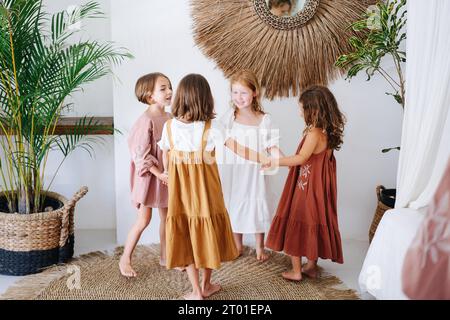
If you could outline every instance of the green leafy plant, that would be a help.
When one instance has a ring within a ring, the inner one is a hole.
[[[406,38],[406,33],[404,29],[407,20],[406,0],[388,0],[386,1],[379,1],[376,6],[372,6],[373,10],[364,13],[362,19],[353,23],[350,28],[357,32],[359,36],[353,36],[349,38],[349,43],[353,49],[352,52],[342,55],[338,58],[335,65],[340,68],[347,70],[347,75],[346,79],[350,79],[356,76],[359,72],[364,71],[367,75],[367,82],[371,79],[374,74],[380,74],[389,84],[393,91],[385,94],[392,95],[404,110],[405,102],[405,81],[402,68],[402,64],[406,61],[406,52],[401,50],[401,44]],[[382,59],[386,56],[391,57],[394,63],[396,71],[396,75],[391,75],[382,67]],[[394,148],[384,149],[381,152],[387,152],[393,149],[399,149],[399,147]]]
[[[44,185],[44,178],[49,152],[57,149],[63,154],[63,160],[54,174],[54,178],[65,159],[77,148],[82,148],[91,153],[95,137],[87,135],[102,128],[92,117],[83,117],[75,125],[73,131],[63,135],[55,135],[56,125],[69,106],[64,101],[75,92],[82,90],[83,86],[111,73],[113,67],[132,55],[125,49],[116,47],[111,43],[107,42],[75,40],[73,36],[81,30],[80,23],[86,19],[103,17],[98,2],[89,2],[70,11],[63,11],[50,16],[45,12],[41,0],[0,0],[0,145],[3,155],[0,159],[0,173],[9,212],[30,213],[42,211],[43,197],[52,184]]]

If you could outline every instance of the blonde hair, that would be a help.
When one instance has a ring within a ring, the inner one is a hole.
[[[323,130],[326,132],[328,141],[328,148],[331,149],[339,150],[343,142],[343,133],[346,120],[345,116],[340,111],[336,99],[329,89],[323,86],[315,85],[306,89],[300,96],[299,101],[302,105],[305,122],[307,126],[305,133],[312,127],[318,128]]]
[[[137,81],[135,87],[135,94],[138,101],[149,105],[151,96],[155,88],[156,83],[158,78],[162,77],[167,79],[169,83],[170,89],[172,88],[171,82],[167,76],[158,72],[150,73],[140,77]]]
[[[251,70],[244,69],[237,72],[231,76],[230,81],[230,87],[235,83],[239,83],[250,89],[255,95],[252,102],[252,111],[263,114],[265,113],[263,110],[261,103],[261,96],[262,98],[261,88],[260,84],[256,76]],[[232,103],[234,109],[236,114],[236,106]]]
[[[172,113],[174,117],[183,119],[189,121],[207,121],[215,118],[214,107],[214,101],[209,84],[203,76],[199,74],[189,74],[180,81],[178,86],[172,107]]]

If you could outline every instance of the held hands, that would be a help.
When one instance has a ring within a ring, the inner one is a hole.
[[[279,165],[279,159],[277,158],[271,158],[267,157],[263,160],[265,161],[261,161],[261,169],[265,171],[268,171],[277,168]]]
[[[158,179],[162,181],[163,184],[167,186],[168,184],[168,172],[162,172],[164,173],[160,173],[157,177]]]

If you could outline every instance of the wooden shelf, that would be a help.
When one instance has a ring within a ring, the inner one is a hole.
[[[60,135],[65,134],[69,132],[72,132],[77,121],[81,120],[81,117],[67,117],[59,120],[55,130],[55,135]],[[94,117],[94,121],[96,121],[97,125],[104,126],[111,129],[102,129],[94,131],[89,133],[89,135],[112,135],[114,126],[113,117]]]
[[[95,122],[99,126],[103,126],[106,128],[93,131],[88,133],[90,135],[113,135],[113,131],[114,127],[113,117],[93,117]],[[59,120],[57,125],[55,129],[55,135],[62,135],[73,132],[75,124],[83,117],[66,117]],[[4,135],[3,130],[0,130],[0,136]]]

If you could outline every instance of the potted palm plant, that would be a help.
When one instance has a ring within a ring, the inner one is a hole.
[[[50,17],[45,11],[41,0],[2,0],[0,4],[0,180],[1,184],[0,203],[0,274],[22,275],[36,272],[47,266],[68,260],[73,254],[73,217],[75,204],[87,191],[86,187],[80,189],[70,201],[57,193],[51,192],[51,181],[44,181],[48,156],[51,151],[60,151],[64,157],[61,163],[77,148],[83,148],[90,152],[97,138],[86,135],[101,128],[93,117],[81,117],[66,135],[55,135],[56,125],[63,117],[68,107],[64,100],[72,94],[82,89],[83,85],[94,81],[110,73],[112,66],[131,56],[124,48],[116,48],[113,44],[96,41],[72,40],[74,35],[80,31],[79,25],[82,20],[103,16],[97,2],[89,2],[72,10],[57,13]],[[54,174],[59,172],[60,165]]]
[[[405,79],[403,73],[403,65],[406,61],[406,52],[402,51],[402,43],[406,38],[405,26],[407,21],[405,5],[407,0],[388,0],[386,1],[380,1],[367,12],[363,16],[361,20],[357,21],[350,26],[358,35],[349,38],[349,43],[354,51],[340,56],[336,62],[337,67],[347,70],[347,79],[351,79],[362,71],[366,72],[368,82],[375,74],[380,74],[394,91],[385,93],[392,96],[404,110],[405,104]],[[376,190],[379,204],[369,233],[369,238],[371,239],[382,216],[386,210],[394,207],[396,191],[395,189],[387,189],[382,186],[378,186]],[[383,58],[391,58],[395,67],[395,73],[391,74],[385,70],[382,64]],[[388,152],[394,149],[400,150],[399,147],[382,149],[383,153]]]

